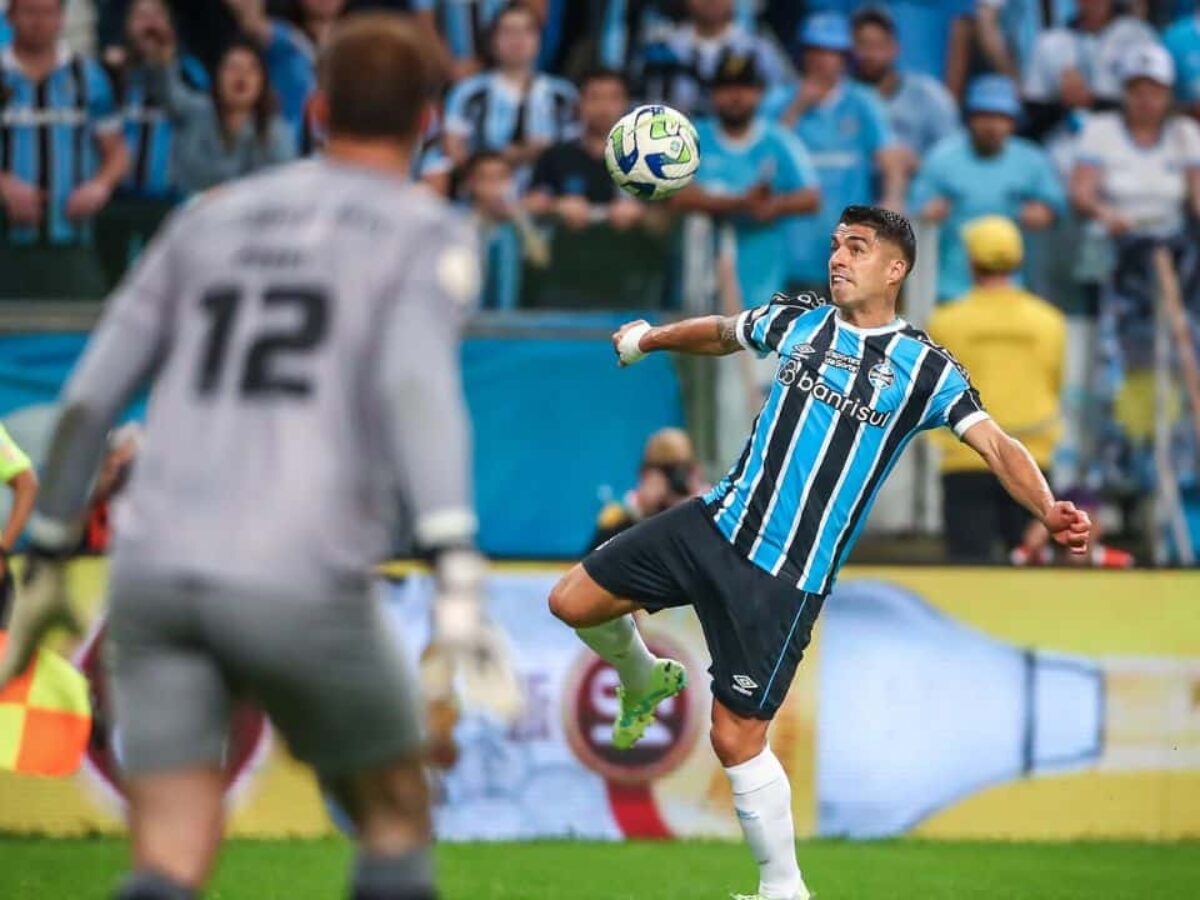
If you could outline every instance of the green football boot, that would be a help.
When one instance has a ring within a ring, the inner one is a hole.
[[[687,681],[686,672],[682,664],[672,659],[658,659],[654,664],[647,690],[640,694],[634,695],[621,686],[616,691],[620,706],[620,713],[613,724],[612,743],[615,748],[623,750],[633,747],[643,735],[647,727],[655,718],[655,710],[660,703],[684,690]]]

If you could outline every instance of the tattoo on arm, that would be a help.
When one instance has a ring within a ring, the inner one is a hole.
[[[724,316],[720,318],[718,326],[719,341],[723,349],[730,353],[741,349],[741,345],[737,337],[737,329],[738,317],[734,316]]]

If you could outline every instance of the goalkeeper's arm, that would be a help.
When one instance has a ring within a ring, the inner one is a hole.
[[[621,365],[629,365],[640,360],[649,352],[660,350],[680,352],[696,355],[724,356],[744,349],[736,334],[738,317],[714,315],[687,319],[661,326],[651,326],[643,320],[626,323],[611,337]]]

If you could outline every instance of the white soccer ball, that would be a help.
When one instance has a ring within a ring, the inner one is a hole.
[[[621,118],[611,129],[605,149],[606,168],[617,185],[629,194],[644,200],[659,200],[674,194],[690,183],[699,165],[700,155],[697,133],[691,121],[683,114],[669,107],[658,105],[649,105],[636,108]]]

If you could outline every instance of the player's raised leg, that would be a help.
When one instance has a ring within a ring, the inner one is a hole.
[[[803,880],[796,857],[791,788],[785,771],[766,740],[770,720],[741,716],[714,697],[710,735],[713,748],[730,781],[737,817],[745,839],[761,871],[757,897],[767,900],[806,900],[810,896]]]
[[[666,699],[681,692],[686,684],[686,673],[679,661],[655,658],[644,643],[631,614],[641,607],[639,603],[616,596],[597,583],[580,563],[575,566],[556,584],[549,598],[550,609],[557,618],[574,628],[581,640],[617,671],[621,682],[618,692],[620,712],[613,726],[613,746],[627,750],[638,741],[654,718],[657,706]]]

